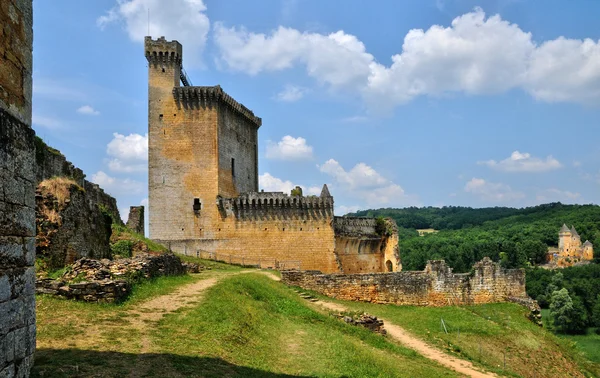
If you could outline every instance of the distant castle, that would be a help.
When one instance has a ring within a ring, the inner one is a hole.
[[[582,245],[581,239],[573,225],[570,230],[564,223],[559,232],[559,244],[558,248],[549,248],[547,256],[547,262],[552,265],[555,265],[559,267],[567,267],[583,261],[589,261],[593,259],[593,244],[587,240]]]
[[[259,191],[258,172],[258,130],[262,122],[254,113],[231,97],[219,86],[191,86],[182,66],[182,45],[176,41],[145,37],[145,55],[148,61],[149,191],[149,236],[178,253],[242,264],[285,269],[319,270],[329,273],[395,272],[401,270],[397,229],[393,220],[365,218],[335,217],[333,213],[334,200],[325,184],[320,196],[303,196],[299,188],[291,193]]]

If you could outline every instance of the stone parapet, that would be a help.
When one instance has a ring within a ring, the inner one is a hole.
[[[189,107],[212,106],[219,104],[225,105],[245,117],[257,128],[261,127],[262,122],[261,118],[255,116],[253,112],[242,104],[238,102],[229,95],[218,85],[216,86],[199,86],[177,87],[173,87],[173,95],[177,103]]]
[[[255,192],[242,194],[238,197],[234,198],[221,198],[217,199],[219,210],[227,216],[232,215],[239,219],[263,219],[267,218],[282,219],[321,219],[333,217],[333,197],[301,196],[290,196],[281,192]]]

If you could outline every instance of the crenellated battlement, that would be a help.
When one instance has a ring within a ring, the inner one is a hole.
[[[333,208],[334,202],[332,196],[290,196],[282,192],[253,192],[251,193],[245,193],[235,198],[218,198],[217,203],[219,210],[227,216],[234,216],[239,219],[275,218],[276,219],[316,219],[329,218],[333,217]]]
[[[144,41],[146,58],[150,64],[171,64],[180,66],[182,62],[182,45],[177,41],[167,41],[164,36],[154,41],[151,36],[146,36]]]
[[[176,87],[173,90],[173,94],[178,104],[190,107],[211,106],[219,102],[224,104],[236,112],[242,115],[252,122],[257,128],[261,126],[262,122],[261,118],[255,116],[253,112],[242,104],[238,102],[229,95],[218,85],[216,86],[198,86]]]

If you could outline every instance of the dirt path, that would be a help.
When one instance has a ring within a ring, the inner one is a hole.
[[[202,298],[202,292],[216,284],[224,275],[201,280],[182,287],[173,293],[157,297],[142,303],[134,309],[127,311],[128,317],[133,327],[139,331],[141,336],[141,348],[140,353],[147,353],[152,351],[152,347],[149,335],[149,329],[152,324],[158,322],[164,315],[172,312],[182,307],[195,303]]]
[[[447,354],[435,348],[430,346],[420,339],[412,335],[402,328],[385,319],[380,318],[384,323],[384,327],[390,337],[398,341],[405,346],[414,350],[425,357],[466,376],[477,378],[482,378],[499,377],[492,373],[479,371],[469,362]],[[340,312],[349,311],[346,307],[340,304],[319,300],[313,304],[335,312]]]

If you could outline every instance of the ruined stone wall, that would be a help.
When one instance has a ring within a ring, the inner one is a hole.
[[[401,268],[398,251],[398,240],[397,229],[393,220],[385,220],[379,221],[373,218],[335,217],[333,222],[335,233],[335,252],[340,262],[342,272],[347,274],[392,271],[399,271]]]
[[[94,198],[90,199],[87,192],[73,181],[65,178],[52,178],[41,183],[36,192],[36,226],[37,230],[36,249],[38,257],[43,257],[49,268],[53,269],[63,267],[82,257],[97,258],[111,258],[110,240],[112,219],[103,212]]]
[[[83,188],[85,176],[82,170],[76,167],[70,162],[66,158],[61,152],[45,144],[40,137],[35,137],[36,155],[36,180],[38,183],[53,177],[67,177],[72,179]]]
[[[35,256],[35,200],[34,196],[35,180],[35,156],[34,133],[30,126],[31,122],[32,26],[32,0],[7,0],[0,2],[0,73],[0,377],[27,376],[32,365],[36,339],[34,286],[35,278],[34,264]]]
[[[507,301],[508,297],[526,297],[525,286],[525,273],[523,269],[505,270],[488,258],[485,258],[474,266],[474,274],[456,274],[442,261],[430,261],[424,271],[420,272],[373,273],[363,274],[325,274],[313,271],[282,271],[282,281],[290,285],[299,286],[338,299],[370,302],[375,303],[404,305],[439,306],[490,303]]]
[[[144,210],[144,206],[131,206],[130,208],[129,215],[127,223],[127,227],[136,233],[141,234],[139,235],[144,235],[145,229]]]
[[[63,177],[71,179],[78,185],[85,190],[87,199],[90,203],[102,206],[113,218],[116,223],[122,224],[117,204],[115,198],[107,194],[98,185],[85,180],[86,176],[81,169],[75,166],[59,151],[47,145],[39,138],[39,137],[35,137],[35,164],[34,168],[35,172],[36,185],[45,180],[57,177]]]

